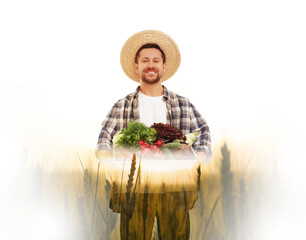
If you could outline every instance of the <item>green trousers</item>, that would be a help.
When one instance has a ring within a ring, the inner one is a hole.
[[[151,240],[155,216],[157,218],[158,236],[160,240],[185,240],[189,239],[190,231],[190,225],[189,210],[192,209],[198,197],[198,192],[194,191],[183,191],[181,192],[153,193],[132,194],[128,196],[122,193],[120,197],[113,194],[110,203],[110,207],[116,212],[121,213],[120,224],[120,234],[122,240],[146,240]]]

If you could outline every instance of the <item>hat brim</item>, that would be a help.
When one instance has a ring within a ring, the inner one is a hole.
[[[137,52],[143,45],[151,43],[152,44],[156,44],[160,46],[164,53],[166,58],[166,69],[161,79],[161,83],[162,82],[168,79],[175,74],[179,67],[181,61],[181,57],[180,52],[177,45],[174,40],[164,33],[156,30],[146,30],[135,34],[127,40],[123,47],[122,47],[120,60],[123,70],[128,77],[137,82],[140,82],[140,78],[136,71],[135,66],[135,57]]]

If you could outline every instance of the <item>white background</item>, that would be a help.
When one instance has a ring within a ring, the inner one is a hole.
[[[304,199],[303,189],[305,161],[305,89],[304,85],[306,60],[305,9],[302,1],[278,1],[274,0],[242,1],[150,1],[46,1],[11,1],[0,2],[0,97],[2,162],[1,180],[13,179],[23,171],[23,155],[35,152],[40,144],[62,144],[93,148],[97,140],[101,123],[114,103],[135,90],[137,84],[125,77],[120,65],[120,50],[125,41],[136,32],[148,29],[155,29],[165,32],[173,38],[180,48],[182,59],[180,70],[164,85],[170,90],[189,98],[209,124],[214,145],[221,144],[225,139],[242,152],[247,150],[257,154],[257,161],[265,161],[272,158],[280,162],[284,176],[284,182],[301,194]]]

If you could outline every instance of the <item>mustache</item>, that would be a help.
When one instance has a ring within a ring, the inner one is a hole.
[[[145,71],[153,70],[157,71],[157,68],[153,67],[148,67],[143,70]]]

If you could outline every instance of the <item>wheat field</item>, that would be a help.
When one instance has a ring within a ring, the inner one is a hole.
[[[151,186],[147,184],[142,195],[135,190],[143,180],[140,176],[141,168],[135,163],[131,168],[127,168],[128,181],[123,183],[106,181],[104,165],[98,162],[91,150],[81,154],[77,152],[68,154],[69,161],[74,167],[61,166],[53,167],[48,169],[42,165],[34,164],[30,167],[23,179],[18,200],[15,201],[14,212],[19,219],[14,226],[19,230],[11,232],[12,239],[16,239],[20,234],[25,239],[72,239],[89,240],[120,239],[120,216],[119,211],[125,211],[127,217],[124,226],[126,239],[158,239],[158,231],[155,223],[152,233],[148,226],[156,220],[153,211],[152,200],[146,190]],[[185,209],[189,209],[190,223],[190,234],[189,239],[230,240],[243,239],[269,239],[267,232],[273,227],[274,216],[281,206],[277,202],[277,173],[252,169],[247,160],[242,164],[237,164],[238,160],[237,155],[233,153],[228,143],[224,142],[218,146],[213,146],[213,161],[207,165],[201,165],[197,170],[197,179],[198,191],[194,196],[183,188],[181,192],[184,199],[183,205]],[[170,213],[171,204],[176,198],[177,191],[164,193],[161,188],[159,195],[166,200],[157,207],[163,212]],[[134,228],[142,234],[133,238],[129,230]],[[167,232],[172,230],[167,228],[163,236],[167,240]],[[135,217],[137,208],[141,209],[136,219]],[[174,209],[174,214],[180,214],[179,209]],[[121,209],[115,211],[115,204]]]

